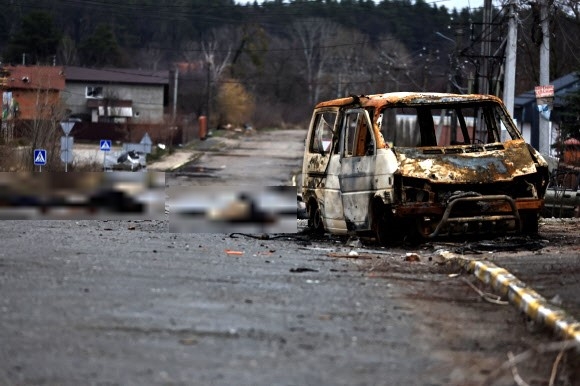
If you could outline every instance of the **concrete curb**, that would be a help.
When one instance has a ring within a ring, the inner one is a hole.
[[[205,153],[201,152],[197,152],[197,151],[192,153],[188,159],[182,162],[178,163],[167,169],[171,172],[175,171],[176,170],[186,164],[189,163],[198,161],[203,155]]]
[[[175,164],[168,168],[166,171],[172,172],[176,170],[189,162],[190,162],[189,158],[188,160],[181,162]]]
[[[164,159],[153,162],[148,165],[148,170],[154,171],[167,172],[172,172],[186,164],[190,162],[193,162],[200,158],[203,154],[202,152],[190,151],[180,151],[179,154],[173,154],[165,157]]]
[[[223,140],[217,139],[215,140],[207,146],[205,146],[208,142],[203,142],[204,145],[197,148],[185,151],[180,149],[178,152],[184,155],[180,158],[174,154],[172,155],[165,156],[165,158],[148,165],[148,169],[151,170],[169,172],[174,172],[185,164],[198,161],[206,152],[222,151],[231,148],[239,146],[239,141],[229,138]],[[171,161],[173,157],[175,160]]]
[[[467,271],[474,274],[480,281],[491,286],[496,291],[503,296],[507,296],[510,303],[523,312],[534,321],[550,328],[557,334],[561,336],[566,340],[573,340],[580,348],[580,323],[572,317],[566,314],[564,310],[551,304],[543,297],[508,271],[488,261],[472,260],[447,252],[445,258],[456,260]]]

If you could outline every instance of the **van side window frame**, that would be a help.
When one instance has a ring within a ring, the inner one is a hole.
[[[342,115],[340,146],[340,153],[343,158],[357,157],[361,157],[366,155],[372,155],[376,154],[376,139],[374,135],[372,123],[368,111],[362,108],[345,110]],[[364,126],[366,126],[365,130],[370,137],[367,138],[364,151],[357,151],[357,147],[359,142],[359,137]],[[356,115],[356,121],[353,121],[349,118]],[[351,148],[349,154],[349,143]],[[370,143],[368,143],[368,139],[370,139]]]
[[[322,110],[316,113],[314,118],[309,147],[309,152],[320,154],[329,154],[336,136],[336,128],[335,130],[338,115],[338,111],[333,109],[334,110]],[[330,134],[330,137],[325,147],[325,137]],[[332,122],[328,121],[332,120]]]

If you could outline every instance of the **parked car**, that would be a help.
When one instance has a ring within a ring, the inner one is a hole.
[[[302,197],[307,206],[309,226],[316,231],[343,234],[371,235],[381,242],[397,241],[408,235],[429,238],[445,235],[518,232],[536,233],[538,229],[538,215],[543,206],[548,177],[548,165],[542,156],[524,140],[499,98],[489,95],[462,95],[435,93],[386,93],[388,94],[355,96],[323,102],[315,106],[307,137],[303,162]]]
[[[146,153],[137,152],[132,150],[130,151],[124,151],[119,153],[105,154],[104,165],[105,170],[116,171],[146,171]]]

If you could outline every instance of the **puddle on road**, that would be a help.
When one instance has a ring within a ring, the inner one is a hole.
[[[206,178],[220,178],[216,174],[224,170],[224,168],[211,168],[198,165],[186,165],[178,169],[180,170],[175,172],[171,173],[178,177],[185,177]]]
[[[228,157],[245,158],[249,158],[256,157],[256,154],[237,153],[225,152],[215,152],[211,154],[215,157]],[[292,156],[291,155],[279,154],[269,154],[265,157],[263,153],[262,156],[263,158],[274,159],[292,159],[296,158]],[[248,149],[243,149],[246,150]]]

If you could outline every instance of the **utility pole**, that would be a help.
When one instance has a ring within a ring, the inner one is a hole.
[[[427,56],[425,60],[425,62],[423,70],[423,80],[422,91],[427,91],[428,89],[428,83],[431,79],[427,76],[431,74],[431,65],[434,61],[438,59],[439,51],[440,50],[436,50],[437,58],[433,58],[432,52],[430,48],[428,51],[425,51]],[[426,50],[425,46],[423,50]]]
[[[212,82],[212,70],[211,68],[213,64],[213,53],[210,58],[206,61],[207,71],[206,75],[207,79],[206,84],[207,82],[206,99],[206,114],[208,125],[209,125],[210,112],[211,104],[212,92],[211,94]]]
[[[173,93],[173,105],[172,118],[174,125],[175,123],[176,118],[177,100],[178,82],[179,68],[176,64],[174,72]]]
[[[484,0],[483,20],[481,54],[482,58],[481,71],[481,77],[479,91],[480,94],[489,94],[490,90],[489,87],[490,83],[489,76],[489,58],[491,54],[491,34],[492,12],[492,0]]]
[[[550,71],[549,67],[550,63],[550,48],[549,25],[549,19],[548,0],[539,0],[540,4],[540,12],[542,36],[542,42],[540,46],[540,86],[549,85],[550,81]],[[544,155],[550,155],[550,150],[551,126],[549,120],[545,119],[540,113],[539,122],[539,151]]]
[[[509,5],[508,18],[509,16],[507,41],[506,50],[506,57],[504,77],[504,85],[503,96],[504,102],[510,115],[513,117],[514,111],[515,87],[516,62],[517,42],[517,32],[516,9],[516,0],[511,0]]]
[[[492,0],[485,0],[484,3],[483,17],[481,37],[481,56],[480,69],[478,72],[477,94],[490,94],[490,81],[489,66],[491,51],[491,42],[492,4]],[[473,129],[473,138],[477,139],[485,134],[480,130],[483,126],[482,117],[478,114],[479,116],[476,120]]]

